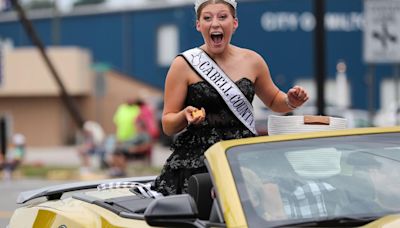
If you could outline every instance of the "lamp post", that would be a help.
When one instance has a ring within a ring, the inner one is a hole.
[[[315,72],[315,76],[317,87],[317,115],[325,115],[325,98],[324,94],[325,72],[325,30],[324,26],[325,4],[325,0],[314,0],[314,9],[316,21],[316,26],[314,34],[315,34],[314,39],[314,56]]]

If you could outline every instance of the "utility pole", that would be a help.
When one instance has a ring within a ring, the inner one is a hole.
[[[317,87],[317,115],[325,115],[325,101],[324,90],[326,66],[325,65],[325,30],[324,26],[325,6],[325,0],[314,0],[314,7],[316,22],[315,34],[314,39],[314,56],[315,72],[315,76]]]
[[[38,49],[41,55],[50,71],[60,90],[60,94],[61,98],[72,117],[75,123],[79,128],[83,127],[84,120],[77,108],[73,100],[69,95],[53,64],[52,63],[46,52],[43,44],[39,38],[31,22],[27,18],[24,10],[19,3],[18,0],[11,0],[14,7],[18,14],[20,21],[22,24],[28,37],[30,38],[32,42]]]
[[[60,44],[60,23],[61,19],[60,16],[60,12],[58,8],[58,0],[53,0],[53,5],[52,9],[53,13],[52,26],[52,44],[56,46]]]

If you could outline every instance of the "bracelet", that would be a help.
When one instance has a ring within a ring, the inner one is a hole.
[[[286,97],[285,100],[287,106],[290,110],[294,110],[298,108],[298,107],[295,106],[290,103],[288,97]]]

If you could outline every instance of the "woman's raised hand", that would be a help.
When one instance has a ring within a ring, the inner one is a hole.
[[[304,104],[309,98],[306,90],[305,89],[301,87],[296,85],[287,92],[287,103],[289,107],[293,109],[298,107]]]

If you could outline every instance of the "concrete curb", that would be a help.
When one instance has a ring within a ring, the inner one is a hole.
[[[48,166],[57,166],[66,167],[75,166],[79,167],[81,163],[77,150],[77,146],[60,146],[58,147],[28,147],[24,160],[24,164],[28,164]],[[157,167],[162,167],[165,161],[172,152],[168,148],[157,143],[154,146],[153,152],[151,160],[151,165]]]

